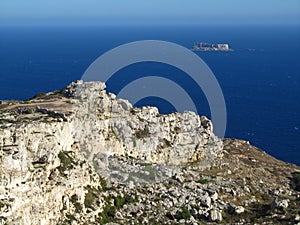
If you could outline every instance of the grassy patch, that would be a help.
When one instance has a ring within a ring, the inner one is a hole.
[[[273,214],[271,211],[271,208],[269,204],[254,204],[249,206],[250,211],[246,211],[244,212],[242,217],[245,223],[248,224],[254,224],[256,223],[261,224],[261,221]],[[227,224],[234,224],[240,222],[241,216],[242,215],[235,213],[237,212],[230,212],[227,210],[223,211],[222,212],[223,222]],[[273,219],[270,219],[268,224],[280,224],[282,224],[277,222],[275,223],[273,222],[276,221],[276,218],[271,218]]]

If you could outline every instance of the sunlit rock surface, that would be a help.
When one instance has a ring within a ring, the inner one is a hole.
[[[178,113],[162,116],[155,107],[134,108],[127,100],[117,99],[114,94],[106,93],[104,83],[76,81],[62,90],[36,96],[32,99],[23,102],[1,101],[0,108],[0,148],[1,152],[0,219],[1,224],[101,224],[112,222],[123,224],[172,224],[231,223],[237,222],[246,223],[269,221],[275,223],[282,221],[297,223],[299,203],[299,167],[279,161],[252,146],[248,142],[231,139],[220,139],[214,135],[211,121],[192,112]]]

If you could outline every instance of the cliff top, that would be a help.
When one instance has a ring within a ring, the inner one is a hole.
[[[280,161],[245,141],[233,139],[221,139],[214,135],[212,123],[205,117],[190,112],[161,115],[155,107],[134,108],[127,100],[119,99],[113,94],[106,93],[105,84],[98,82],[85,82],[78,81],[69,85],[63,90],[45,94],[40,94],[29,100],[16,102],[2,101],[0,105],[0,179],[0,224],[145,224],[246,224],[294,224],[300,222],[300,170],[298,166]]]

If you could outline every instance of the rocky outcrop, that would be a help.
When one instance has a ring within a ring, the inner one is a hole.
[[[200,117],[192,112],[186,112],[182,114],[176,113],[165,115],[159,114],[158,109],[153,107],[134,108],[127,100],[119,99],[113,94],[107,94],[105,90],[105,84],[101,83],[86,83],[78,82],[67,87],[66,91],[69,96],[74,96],[73,103],[75,112],[71,118],[73,126],[73,135],[89,159],[98,165],[103,164],[103,159],[100,163],[99,158],[99,154],[125,156],[132,157],[150,163],[161,163],[169,165],[179,165],[190,161],[201,160],[202,167],[206,168],[211,166],[216,157],[221,156],[222,150],[222,141],[213,134],[213,128],[211,122],[204,116]],[[99,169],[104,170],[101,166]]]
[[[0,174],[1,178],[0,195],[0,203],[1,209],[0,214],[2,223],[11,224],[55,224],[62,218],[73,215],[76,210],[71,204],[72,198],[76,198],[76,202],[83,203],[88,191],[87,186],[101,190],[100,179],[93,169],[86,161],[79,151],[78,147],[74,143],[70,131],[70,124],[66,123],[52,121],[52,118],[43,121],[37,120],[38,121],[31,120],[27,122],[17,122],[18,115],[10,115],[12,120],[11,123],[4,123],[0,130],[1,162],[1,167]],[[84,203],[82,208],[84,216],[82,220],[88,219],[94,215],[88,215]],[[102,204],[99,195],[99,206]]]
[[[229,139],[222,140],[213,134],[213,127],[209,119],[190,112],[161,115],[155,107],[134,108],[127,100],[117,99],[114,94],[106,93],[104,83],[79,81],[71,84],[63,90],[37,97],[26,102],[15,102],[3,101],[0,108],[0,150],[1,155],[0,216],[0,224],[103,224],[111,222],[122,224],[178,224],[219,223],[266,221],[277,222],[282,220],[297,222],[299,205],[298,178],[298,167],[278,161],[252,146],[248,142]]]
[[[179,164],[191,160],[203,158],[201,155],[213,158],[216,157],[222,148],[222,141],[214,135],[211,122],[205,117],[200,117],[194,113],[190,112],[186,112],[182,114],[176,113],[165,115],[159,114],[158,109],[153,107],[134,108],[127,100],[119,99],[113,94],[106,94],[104,83],[82,83],[76,86],[74,105],[76,113],[74,114],[75,126],[79,126],[84,132],[85,129],[97,131],[99,135],[89,138],[91,144],[91,138],[95,138],[94,143],[105,143],[104,151],[123,155],[127,154],[135,158],[141,158],[153,162],[167,162],[170,164]],[[76,133],[82,138],[83,133]],[[98,152],[101,146],[97,146]],[[88,121],[83,119],[89,117]],[[117,146],[114,146],[117,141]]]
[[[127,100],[117,99],[115,95],[106,93],[105,84],[95,82],[89,83],[78,82],[70,84],[62,93],[70,98],[69,102],[63,104],[70,108],[68,116],[61,112],[51,110],[51,101],[46,109],[31,103],[1,112],[0,144],[1,148],[1,201],[3,202],[1,214],[3,221],[26,224],[28,220],[32,224],[45,224],[57,222],[62,216],[74,215],[74,210],[67,205],[72,199],[80,204],[84,202],[88,187],[101,190],[99,185],[100,177],[95,176],[95,171],[105,177],[116,177],[118,182],[142,183],[164,179],[173,176],[174,166],[196,160],[202,160],[203,169],[209,167],[222,150],[222,141],[213,134],[211,122],[206,117],[200,117],[193,113],[187,112],[183,114],[161,115],[155,107],[134,108]],[[158,165],[149,176],[141,177],[146,172],[142,169],[122,165],[125,168],[111,169],[112,166],[122,166],[119,162],[109,159],[110,156],[123,157],[131,157],[145,163],[165,164],[165,167]],[[87,217],[94,217],[89,215],[84,207],[80,207]],[[98,205],[101,210],[101,200]],[[97,215],[97,210],[92,213]],[[29,108],[34,105],[34,109]]]
[[[205,43],[201,42],[199,43],[194,43],[194,45],[192,49],[194,51],[233,51],[233,50],[229,48],[229,44],[217,44]]]

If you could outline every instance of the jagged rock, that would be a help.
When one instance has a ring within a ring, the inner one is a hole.
[[[215,192],[210,196],[213,201],[216,201],[218,198],[218,194],[219,193]]]
[[[211,206],[211,199],[206,192],[206,195],[203,196],[201,200],[201,204],[206,207],[210,208]]]
[[[234,211],[238,214],[240,214],[244,212],[245,211],[244,207],[240,206],[236,206],[234,209]]]
[[[100,82],[86,82],[79,81],[71,84],[63,90],[44,95],[47,99],[40,98],[30,100],[29,105],[15,102],[11,104],[4,102],[0,109],[0,176],[1,180],[0,191],[0,224],[141,224],[174,224],[180,222],[190,224],[203,224],[210,222],[227,224],[231,214],[240,216],[231,218],[235,224],[251,224],[256,218],[259,208],[274,205],[275,209],[269,208],[277,212],[285,212],[284,221],[297,221],[297,214],[299,193],[289,186],[290,175],[300,168],[278,161],[252,146],[246,141],[231,139],[220,139],[214,135],[212,123],[206,117],[190,112],[161,115],[156,107],[135,108],[127,100],[117,99],[115,95],[105,91],[105,84]],[[265,215],[261,212],[258,223],[275,223],[284,219],[271,211]],[[273,196],[286,196],[290,201],[276,199],[272,202]]]
[[[222,221],[222,213],[218,210],[214,209],[210,211],[210,220],[213,221]]]
[[[246,209],[242,206],[237,206],[231,203],[230,202],[227,206],[227,209],[230,214],[236,213],[239,214],[243,213],[245,210]]]
[[[184,177],[179,174],[175,174],[175,177],[173,177],[181,183],[185,182],[184,181]]]
[[[274,208],[287,208],[289,204],[289,200],[287,199],[279,200],[281,199],[275,198],[272,204]]]

